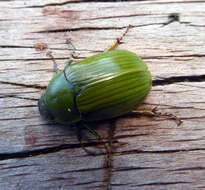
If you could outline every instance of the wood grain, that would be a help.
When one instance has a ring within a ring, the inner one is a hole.
[[[205,118],[205,69],[204,65],[205,51],[204,25],[205,17],[205,2],[194,0],[180,0],[170,1],[166,0],[130,1],[86,1],[78,0],[70,1],[60,0],[30,1],[21,0],[17,1],[0,1],[0,9],[0,139],[0,189],[23,189],[70,189],[74,190],[85,189],[142,190],[205,189],[205,130],[204,126]],[[179,127],[174,120],[162,117],[151,118],[143,116],[124,116],[111,121],[104,121],[90,124],[103,136],[103,140],[109,143],[111,153],[110,158],[111,166],[107,168],[106,161],[107,154],[101,142],[97,141],[83,129],[83,145],[89,150],[95,152],[96,156],[89,155],[82,148],[77,138],[76,129],[56,124],[41,117],[36,103],[53,75],[53,67],[52,62],[46,54],[50,50],[62,70],[73,48],[66,44],[66,39],[71,40],[76,49],[77,61],[105,50],[123,33],[129,24],[133,26],[125,37],[119,49],[125,49],[135,52],[146,61],[153,77],[153,87],[150,94],[140,109],[151,109],[155,107],[162,113],[172,113],[184,121]],[[179,20],[173,20],[170,16],[174,13],[179,13]]]

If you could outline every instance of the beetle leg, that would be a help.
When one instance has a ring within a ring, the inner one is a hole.
[[[124,32],[120,38],[117,38],[115,42],[107,51],[111,51],[116,49],[122,42],[121,42],[123,38],[127,33],[131,27],[134,27],[132,25],[128,25],[126,28],[125,32]]]
[[[53,63],[53,67],[55,74],[58,74],[60,71],[60,69],[59,69],[57,64],[51,52],[50,50],[49,53],[48,51],[46,55],[50,57],[52,59]]]
[[[93,152],[87,149],[82,142],[82,133],[81,135],[82,128],[80,126],[76,126],[77,131],[77,135],[78,141],[79,141],[82,148],[87,154],[94,156],[95,156],[97,155]]]
[[[76,127],[77,129],[77,137],[83,150],[87,153],[93,156],[96,156],[97,154],[87,149],[82,142],[82,137],[81,133],[82,127],[86,128],[92,135],[94,135],[95,138],[101,143],[100,141],[101,139],[100,135],[93,129],[89,127],[89,126],[82,122],[79,123],[81,124]],[[107,153],[109,149],[106,143],[104,142],[102,142],[103,145],[106,151]]]
[[[177,126],[181,125],[182,124],[182,120],[176,116],[170,113],[162,113],[158,112],[156,107],[151,110],[142,110],[144,111],[138,110],[134,110],[130,112],[133,114],[142,115],[150,117],[160,117],[168,119],[173,120],[176,122]]]
[[[84,127],[94,136],[95,136],[96,139],[100,139],[101,138],[99,134],[93,129],[88,126],[89,125],[83,124]]]
[[[102,139],[100,135],[93,129],[84,123],[81,122],[81,123],[83,126],[84,127],[100,142]],[[107,167],[110,167],[110,150],[109,145],[106,144],[106,142],[102,142],[103,145],[107,153],[106,163]],[[89,154],[93,155],[97,155],[96,154],[86,149],[81,142],[81,135],[79,135],[78,138],[79,142],[80,142],[82,147],[85,151],[86,152]]]
[[[156,113],[151,110],[133,110],[131,113],[138,115],[141,115],[153,117],[157,115],[157,113]]]

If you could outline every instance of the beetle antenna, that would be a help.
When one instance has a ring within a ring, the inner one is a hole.
[[[122,42],[121,42],[124,36],[128,33],[129,29],[133,27],[132,25],[128,25],[126,28],[125,32],[124,32],[120,38],[117,38],[115,42],[107,51],[111,51],[116,49]]]
[[[54,57],[53,56],[51,51],[49,51],[45,54],[49,57],[50,57],[53,62],[53,64],[54,68],[53,68],[55,73],[58,74],[60,71],[60,69],[59,69]]]
[[[71,45],[74,50],[76,50],[75,46],[73,44],[70,38],[68,38],[67,40],[66,38],[66,43],[67,45]]]
[[[78,57],[75,53],[76,49],[72,42],[70,38],[68,38],[67,40],[66,38],[66,43],[68,46],[68,50],[69,48],[69,44],[71,46],[73,50],[70,56],[70,57],[74,58],[78,58]]]

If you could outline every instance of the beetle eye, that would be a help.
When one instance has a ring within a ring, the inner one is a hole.
[[[53,116],[47,108],[47,106],[45,100],[45,94],[43,94],[39,100],[38,103],[38,107],[40,112],[42,116],[48,119],[52,120],[55,118]]]

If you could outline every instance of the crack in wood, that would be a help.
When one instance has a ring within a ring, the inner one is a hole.
[[[121,183],[115,184],[117,183],[113,184],[111,185],[113,186],[127,186],[125,187],[129,186],[133,186],[132,185],[140,187],[147,186],[157,186],[166,185],[170,185],[185,184],[193,183],[190,181],[175,181],[171,182],[160,182],[150,183],[138,184],[128,183],[124,184],[126,183],[122,184]]]
[[[38,61],[51,60],[50,58],[27,58],[23,59],[19,58],[20,59],[0,59],[0,61]],[[69,57],[62,57],[64,58],[61,57],[59,58],[54,58],[57,59],[62,60],[67,59],[68,61]]]
[[[205,75],[189,75],[187,76],[175,76],[167,78],[161,77],[156,77],[160,79],[157,79],[152,81],[152,86],[156,86],[165,85],[176,83],[183,82],[201,82],[205,81]]]
[[[151,183],[147,183],[136,185],[140,187],[145,186],[154,186],[169,185],[184,184],[193,183],[190,181],[176,181],[172,182],[161,182]]]
[[[126,2],[131,2],[135,1],[140,2],[150,1],[150,3],[145,5],[151,6],[149,5],[154,4],[174,4],[179,3],[181,4],[190,3],[188,4],[193,3],[203,3],[205,2],[201,0],[195,1],[181,1],[183,2],[177,1],[161,2],[154,2],[151,0],[72,0],[74,1],[70,0],[72,1],[67,1],[56,3],[49,3],[42,5],[37,5],[21,7],[18,7],[18,9],[21,8],[42,8],[56,6],[62,6],[68,4],[90,3],[88,2],[97,3],[113,3],[117,2],[115,3]],[[143,3],[140,4],[143,5]]]
[[[119,168],[121,167],[118,168],[113,170],[115,172],[119,172],[120,170],[120,172],[124,171],[127,172],[125,171],[138,170],[151,170],[155,169],[159,170],[161,168],[157,167],[133,167]]]
[[[5,177],[10,177],[11,178],[21,176],[27,176],[32,174],[29,173],[23,173],[19,174],[16,174],[4,176]]]
[[[142,56],[142,59],[157,59],[170,58],[174,58],[189,57],[205,57],[205,54],[190,54],[188,55],[173,55],[159,56]]]
[[[20,86],[28,88],[43,89],[47,88],[45,87],[47,86],[42,86],[35,84],[30,84],[32,85],[22,83],[10,82],[4,81],[0,81],[0,84],[7,84],[16,86]]]
[[[63,150],[77,148],[82,148],[82,144],[62,144],[62,145],[54,147],[47,148],[35,150],[29,151],[25,151],[13,153],[1,153],[0,156],[0,161],[10,159],[27,158],[27,157],[36,156],[40,155],[45,154],[55,153],[60,151]],[[102,145],[108,142],[91,142],[87,143],[83,143],[83,146],[86,147],[96,147],[98,145]],[[98,153],[100,154],[96,154],[96,156],[106,155],[103,153]]]
[[[192,148],[190,149],[179,149],[163,150],[157,150],[159,151],[155,150],[157,151],[152,150],[154,151],[140,150],[132,150],[128,151],[116,152],[116,150],[114,154],[117,155],[122,155],[137,154],[168,154],[182,152],[186,152],[201,151],[205,151],[205,148]]]
[[[114,138],[119,140],[120,139],[132,138],[135,137],[133,138],[137,137],[148,136],[151,134],[137,134],[133,135],[129,134],[130,135],[119,135]],[[130,131],[128,130],[126,129],[126,131]],[[135,128],[134,130],[136,130]],[[149,124],[149,126],[150,126],[150,125]],[[156,125],[155,124],[155,126],[156,126]]]
[[[37,107],[37,105],[24,105],[20,106],[13,106],[1,107],[2,110],[6,109],[10,109],[21,108],[26,108]]]
[[[101,181],[88,181],[90,182],[79,183],[73,184],[77,186],[83,185],[94,184],[94,183],[103,182]]]
[[[26,46],[12,45],[0,45],[0,48],[35,48],[32,46]]]
[[[203,136],[202,138],[191,139],[187,139],[175,140],[171,142],[190,142],[197,141],[204,140]]]
[[[61,172],[58,174],[66,174],[76,172],[84,172],[93,171],[91,172],[100,170],[105,169],[104,167],[100,167],[98,168],[89,168],[83,169],[73,170]]]
[[[22,97],[15,95],[11,94],[13,95],[9,94],[8,95],[0,96],[0,100],[2,98],[11,98],[9,97],[13,98],[22,99],[29,100],[38,101],[39,99],[34,98]],[[28,106],[30,106],[29,104]],[[27,93],[27,92],[26,91],[26,93]],[[23,107],[24,107],[24,106],[23,105]]]
[[[50,33],[65,32],[81,31],[86,30],[119,30],[127,28],[129,26],[116,27],[112,26],[114,27],[86,27],[70,28],[57,29],[49,30],[45,30],[33,32],[31,33]],[[156,25],[162,25],[166,24],[163,22],[159,22],[161,23],[152,23],[146,24],[136,25],[132,25],[131,29],[132,28],[136,28],[145,26]]]
[[[25,117],[21,117],[17,118],[19,117],[10,118],[6,118],[0,119],[0,121],[6,121],[19,120],[25,120],[34,118],[37,116],[28,116],[30,117],[27,116]]]
[[[91,20],[96,20],[105,19],[103,20],[107,19],[120,18],[132,17],[143,16],[158,15],[162,15],[160,14],[147,14],[143,13],[145,14],[135,14],[123,15],[109,16],[97,17],[93,18],[81,19],[82,20],[86,20],[84,21]]]
[[[200,3],[205,3],[205,1],[201,0],[196,1],[198,0],[194,1],[196,0],[190,1],[173,1],[161,2],[163,1],[159,2],[154,2],[151,0],[151,2],[147,5],[151,5],[150,6],[154,4],[158,4],[156,5],[163,4],[177,4],[175,3],[180,4],[185,4]]]
[[[7,170],[19,168],[26,167],[35,166],[39,166],[39,164],[25,164],[21,165],[11,166],[1,167],[1,170]]]
[[[198,25],[194,24],[190,24],[187,26],[200,27],[205,27],[205,25]]]
[[[168,171],[192,171],[205,170],[205,167],[189,167],[187,168],[181,168],[170,170]]]
[[[90,30],[119,30],[127,28],[127,26],[123,26],[121,27],[85,27],[71,28],[57,29],[49,30],[45,30],[34,32],[32,33],[50,33],[65,32],[75,31]]]
[[[42,5],[37,5],[22,7],[17,7],[20,8],[40,8],[49,7],[56,6],[60,6],[68,4],[72,4],[85,3],[90,3],[88,2],[97,3],[105,3],[120,2],[132,2],[135,0],[72,0],[74,1],[70,0],[72,1],[66,1],[58,3],[49,3]],[[139,1],[151,1],[149,0],[136,0]]]
[[[204,116],[197,116],[193,117],[195,116],[191,117],[180,117],[181,120],[186,120],[199,119],[204,119],[205,118],[205,114]]]
[[[198,189],[204,189],[205,187],[205,186],[198,186]]]

